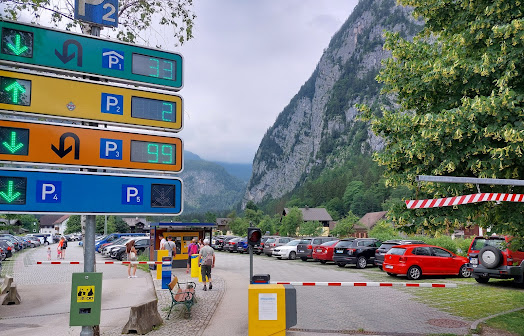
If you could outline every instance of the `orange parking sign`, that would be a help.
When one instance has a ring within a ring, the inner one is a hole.
[[[178,138],[101,130],[81,127],[72,125],[67,127],[37,123],[0,120],[0,161],[9,162],[23,162],[85,167],[116,168],[123,168],[137,170],[150,170],[180,172],[182,168],[182,140]]]

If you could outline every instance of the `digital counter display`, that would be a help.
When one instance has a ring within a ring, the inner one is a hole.
[[[0,103],[6,104],[27,106],[31,106],[31,81],[13,78],[0,76]]]
[[[170,165],[174,165],[176,162],[176,145],[174,144],[160,143],[131,140],[131,162],[153,163]]]
[[[0,50],[2,54],[32,58],[33,56],[33,33],[17,30],[7,28],[3,27],[2,30],[1,46]]]
[[[139,75],[167,80],[176,81],[176,62],[172,60],[138,54],[132,54],[132,73]]]
[[[138,97],[132,97],[131,102],[131,117],[136,118],[169,122],[176,122],[176,103],[172,102],[146,98]]]

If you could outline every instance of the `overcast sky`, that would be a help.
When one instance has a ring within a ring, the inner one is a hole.
[[[184,87],[180,92],[184,102],[184,130],[179,133],[185,148],[207,160],[243,163],[251,163],[266,129],[272,126],[278,115],[310,76],[333,35],[341,27],[359,0],[194,0],[194,10],[197,17],[194,30],[194,38],[176,50],[184,56]]]

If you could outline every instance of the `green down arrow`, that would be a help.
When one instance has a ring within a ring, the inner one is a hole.
[[[16,144],[16,132],[12,131],[14,132],[11,132],[11,143],[7,143],[5,140],[2,144],[13,154],[24,146],[24,145],[25,144],[21,143]]]
[[[8,181],[8,187],[7,194],[3,191],[0,192],[0,196],[2,196],[6,201],[10,203],[17,199],[21,194],[22,193],[18,192],[13,193],[13,186],[14,182],[12,181]]]
[[[7,44],[8,48],[12,50],[15,55],[17,56],[28,50],[28,47],[26,46],[21,46],[21,38],[20,34],[17,34],[15,40],[15,45],[14,45],[10,43]]]

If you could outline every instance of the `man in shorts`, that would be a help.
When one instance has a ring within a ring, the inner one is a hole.
[[[200,249],[199,256],[199,263],[201,266],[201,272],[203,284],[203,290],[207,292],[206,280],[206,276],[209,283],[209,289],[212,290],[211,270],[215,265],[215,257],[214,250],[209,245],[209,239],[205,238],[204,241],[204,246]]]

